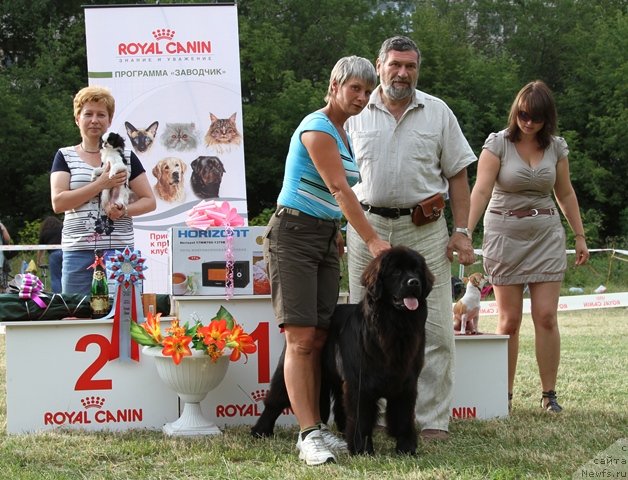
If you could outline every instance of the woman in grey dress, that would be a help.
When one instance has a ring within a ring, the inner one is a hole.
[[[550,412],[558,413],[563,409],[557,402],[555,389],[560,356],[560,337],[557,319],[557,312],[560,289],[566,267],[565,235],[556,204],[565,217],[575,235],[576,266],[585,264],[589,256],[577,198],[570,180],[567,144],[563,138],[555,136],[557,117],[555,105],[551,91],[543,81],[533,81],[522,88],[512,104],[507,129],[489,135],[479,158],[476,182],[472,191],[469,227],[472,232],[484,212],[484,229],[483,250],[484,268],[492,283],[499,311],[497,333],[510,335],[508,355],[508,384],[509,406],[512,395],[519,345],[519,332],[522,319],[523,295],[525,284],[529,286],[532,316],[535,332],[535,346],[542,390],[541,407]]]

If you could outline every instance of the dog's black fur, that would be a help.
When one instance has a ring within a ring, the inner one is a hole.
[[[217,156],[200,156],[191,162],[192,171],[191,182],[192,190],[197,197],[203,199],[215,198],[219,197],[219,191],[223,175],[226,171],[222,162]]]
[[[425,344],[425,324],[427,316],[426,298],[432,289],[433,277],[423,257],[412,249],[398,246],[382,253],[369,264],[362,275],[362,282],[365,287],[365,298],[356,305],[338,305],[334,312],[323,354],[321,401],[321,416],[326,420],[330,410],[330,393],[334,400],[334,418],[338,427],[345,435],[351,454],[374,453],[372,434],[378,418],[378,399],[387,399],[386,422],[388,432],[396,441],[396,449],[398,453],[415,454],[417,446],[417,434],[415,424],[415,406],[417,395],[417,380],[423,365]],[[290,405],[283,376],[284,349],[272,379],[269,392],[264,402],[266,407],[250,433],[260,437],[272,435],[275,421],[284,409]]]

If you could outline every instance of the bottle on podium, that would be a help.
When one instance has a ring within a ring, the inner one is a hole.
[[[91,294],[90,301],[91,310],[92,314],[92,318],[101,318],[109,313],[110,307],[109,293],[103,256],[103,251],[98,248],[95,252],[95,260],[93,266],[94,270],[93,275],[90,294]]]

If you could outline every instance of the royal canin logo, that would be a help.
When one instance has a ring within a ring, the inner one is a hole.
[[[222,418],[227,417],[231,418],[236,417],[259,417],[263,408],[259,408],[260,403],[263,407],[263,402],[269,390],[257,390],[251,393],[251,396],[255,403],[249,404],[225,404],[216,406],[215,413],[216,418]],[[292,409],[289,407],[282,411],[282,415],[293,415]]]
[[[118,55],[122,57],[134,56],[169,55],[208,54],[212,54],[211,42],[207,40],[201,40],[179,41],[174,40],[176,32],[173,30],[165,28],[158,28],[151,32],[155,41],[143,42],[129,42],[119,43],[117,49]]]
[[[105,398],[97,396],[90,396],[80,400],[85,410],[70,411],[44,412],[43,419],[44,425],[53,425],[57,426],[66,425],[88,425],[94,423],[100,424],[119,423],[141,423],[143,420],[143,410],[130,408],[113,410],[104,409]]]

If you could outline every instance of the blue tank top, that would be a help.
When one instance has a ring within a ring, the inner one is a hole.
[[[342,213],[335,199],[321,177],[301,140],[302,133],[309,131],[319,131],[331,135],[336,141],[348,182],[351,187],[359,181],[359,170],[354,158],[352,150],[348,149],[330,119],[323,112],[314,112],[305,117],[295,131],[291,139],[286,161],[284,179],[281,191],[278,198],[278,204],[291,208],[297,209],[309,215],[326,220],[336,220],[342,218]]]

